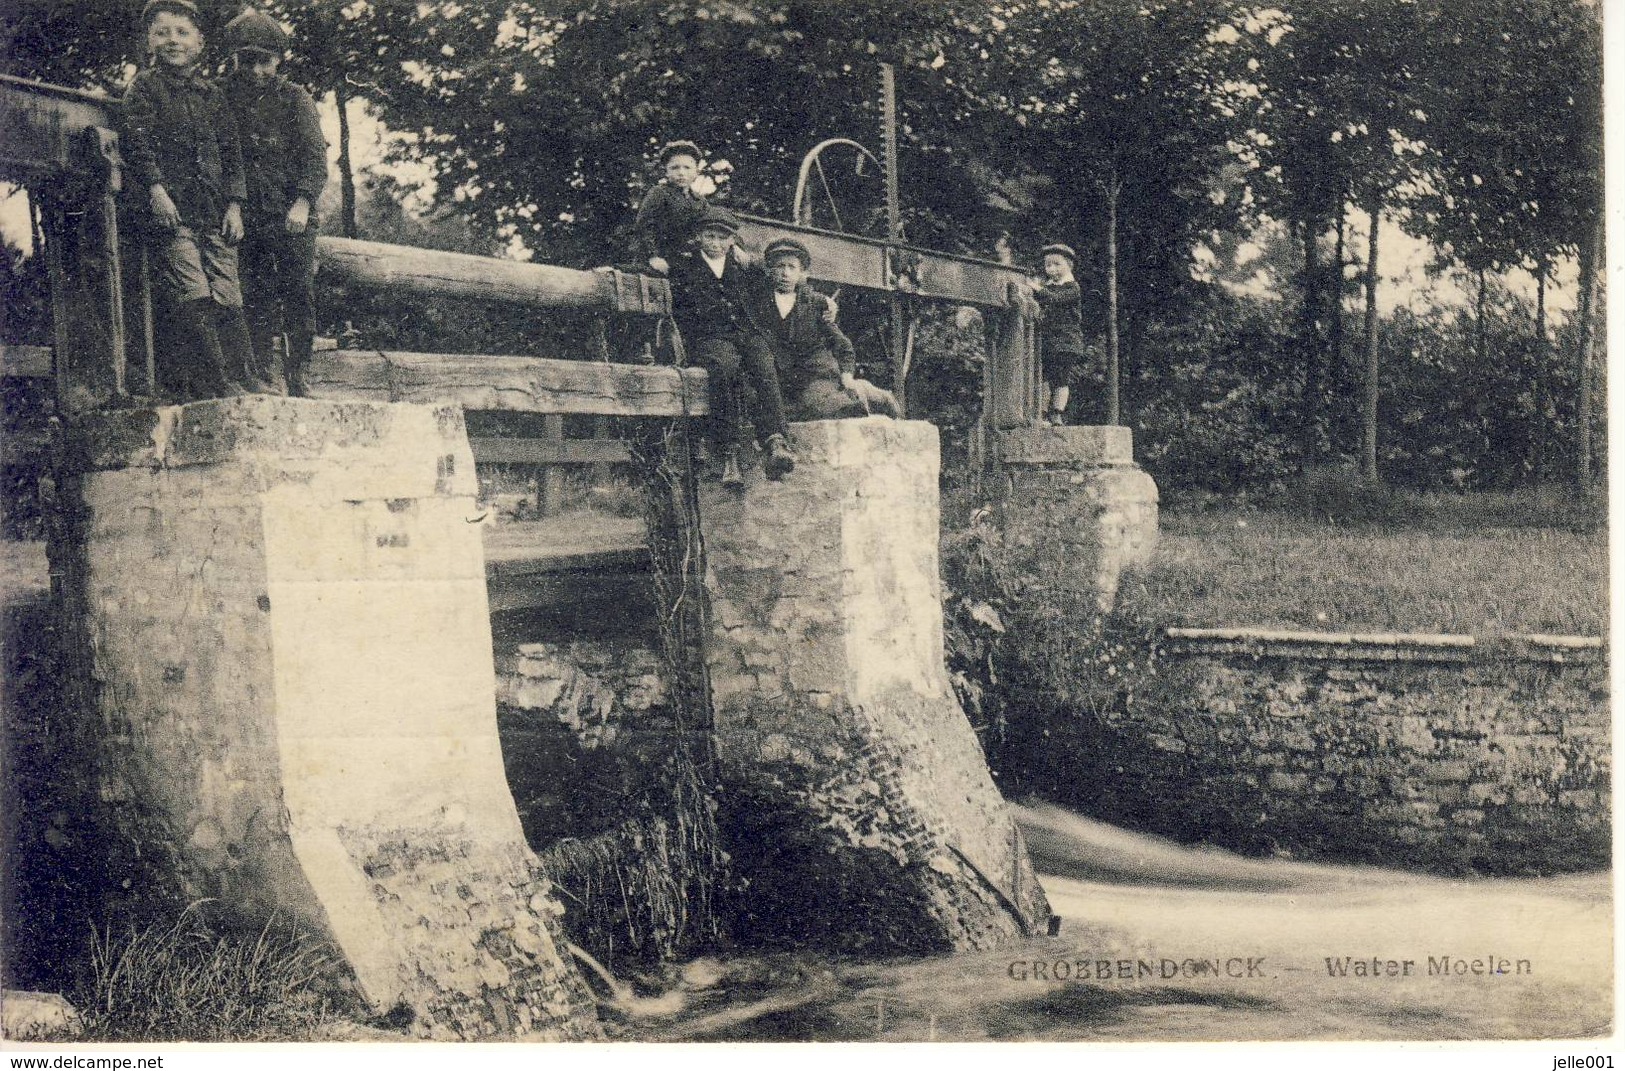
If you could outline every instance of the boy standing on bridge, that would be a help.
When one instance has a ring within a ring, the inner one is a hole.
[[[239,380],[247,375],[252,358],[238,277],[236,246],[243,234],[241,206],[247,192],[237,133],[222,92],[197,72],[204,44],[197,7],[189,0],[149,0],[142,12],[152,64],[135,76],[124,98],[125,154],[136,191],[145,199],[156,243],[157,290],[169,303],[186,338],[167,377],[168,385],[187,400],[247,393]]]
[[[225,26],[225,38],[233,53],[233,72],[226,84],[226,96],[238,129],[247,176],[247,194],[240,264],[255,360],[252,369],[257,379],[274,383],[276,376],[272,339],[284,332],[287,342],[284,369],[289,394],[305,395],[304,372],[310,357],[315,329],[314,296],[316,221],[312,212],[327,178],[326,146],[314,100],[278,72],[289,38],[278,22],[250,6]]]
[[[712,440],[723,460],[722,482],[729,487],[744,486],[739,466],[739,448],[743,442],[741,385],[749,385],[755,398],[754,422],[757,433],[765,437],[764,475],[778,481],[793,470],[796,461],[786,439],[787,428],[778,376],[768,341],[752,319],[749,308],[753,272],[736,253],[733,243],[740,224],[730,212],[710,207],[699,218],[693,249],[672,256],[670,267],[673,314],[692,360],[708,371]]]

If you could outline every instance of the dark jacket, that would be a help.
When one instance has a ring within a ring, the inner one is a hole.
[[[706,211],[707,203],[703,197],[695,196],[662,181],[647,193],[640,205],[636,220],[638,251],[644,259],[658,255],[670,263],[677,254],[684,252],[702,214]]]
[[[1034,295],[1041,308],[1040,336],[1044,351],[1052,353],[1085,353],[1086,347],[1082,332],[1082,298],[1080,286],[1074,281],[1058,285],[1046,282]]]
[[[278,75],[262,89],[244,74],[227,79],[225,91],[239,134],[247,182],[246,212],[262,216],[284,217],[295,200],[304,196],[313,210],[327,179],[327,148],[314,101],[306,91]]]
[[[828,298],[804,285],[797,289],[795,303],[787,316],[780,316],[771,285],[764,280],[753,289],[749,310],[753,321],[770,340],[784,395],[788,401],[799,397],[814,380],[823,379],[839,384],[842,373],[856,374],[854,345],[839,327],[825,319],[830,303]]]
[[[243,163],[236,128],[223,94],[215,85],[194,72],[183,76],[161,65],[138,73],[123,98],[124,135],[121,148],[135,189],[145,205],[146,192],[154,185],[162,184],[176,206],[183,224],[194,228],[216,228],[229,201],[243,202],[247,195]]]
[[[724,337],[738,331],[755,329],[747,310],[752,288],[760,282],[760,271],[742,264],[736,251],[730,250],[722,277],[718,278],[697,251],[680,252],[669,259],[674,318],[688,346],[702,339]]]

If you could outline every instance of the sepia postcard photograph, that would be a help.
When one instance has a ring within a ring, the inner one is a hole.
[[[821,1052],[878,1063],[877,1043],[1040,1042],[1055,1059],[1487,1059],[1542,1071],[1611,1068],[1616,1041],[1603,4],[1597,0],[0,0],[0,648],[0,1042],[11,1067],[146,1069],[276,1059],[398,1067],[469,1056],[531,1066],[519,1042],[555,1042],[542,1058],[806,1059],[759,1043],[862,1042]],[[1312,1048],[1164,1048],[1168,1043],[1315,1043]]]

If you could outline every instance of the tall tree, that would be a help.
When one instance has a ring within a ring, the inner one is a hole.
[[[1602,80],[1600,6],[1590,0],[1461,0],[1429,8],[1427,30],[1433,71],[1427,80],[1435,120],[1428,145],[1439,161],[1436,187],[1408,224],[1416,233],[1443,247],[1479,277],[1482,291],[1486,274],[1520,266],[1536,273],[1542,293],[1554,262],[1591,259],[1602,209]],[[1545,331],[1535,330],[1537,395],[1560,366]],[[1589,410],[1575,398],[1576,456],[1589,435]],[[1548,402],[1539,418],[1547,424],[1557,415]],[[1576,345],[1588,337],[1589,325],[1581,322]],[[1582,283],[1582,320],[1591,315]],[[1537,320],[1546,302],[1537,300]]]
[[[1179,286],[1189,286],[1189,248],[1197,234],[1234,218],[1234,206],[1216,195],[1235,116],[1222,105],[1220,87],[1229,77],[1230,48],[1214,34],[1228,14],[1221,0],[1193,2],[1110,0],[1033,0],[986,5],[965,4],[940,42],[942,74],[963,94],[969,109],[1005,120],[990,128],[992,139],[978,148],[991,158],[1020,157],[1045,178],[1050,194],[1021,213],[1020,228],[1032,239],[1082,235],[1077,243],[1098,268],[1090,274],[1104,283],[1109,415],[1118,419],[1119,340],[1162,312]]]
[[[1321,248],[1328,235],[1338,237],[1347,202],[1353,197],[1375,226],[1383,211],[1415,178],[1427,122],[1416,91],[1427,42],[1419,38],[1420,9],[1416,0],[1290,0],[1277,6],[1242,9],[1232,31],[1251,46],[1253,134],[1245,153],[1254,166],[1249,183],[1259,210],[1288,222],[1302,245],[1300,342],[1305,370],[1302,415],[1303,454],[1312,463],[1329,447],[1326,424],[1335,339],[1341,337],[1342,253],[1327,264]],[[1368,254],[1365,285],[1367,337],[1361,450],[1368,476],[1375,476],[1376,370],[1372,365],[1377,286],[1374,261]]]

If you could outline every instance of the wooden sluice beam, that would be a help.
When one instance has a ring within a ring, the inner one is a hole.
[[[594,310],[604,312],[665,316],[670,314],[670,290],[665,280],[604,268],[591,271],[328,236],[321,236],[316,246],[323,279],[386,288],[396,292],[499,302],[539,308]]]
[[[700,416],[708,413],[706,374],[703,370],[524,357],[345,350],[316,351],[306,374],[311,397],[329,400],[456,402],[471,410],[481,410],[644,417]]]
[[[762,217],[741,215],[740,243],[748,250],[759,253],[771,240],[792,237],[807,246],[814,260],[809,275],[817,281],[878,291],[899,292],[935,300],[999,309],[1014,307],[1022,301],[1020,294],[1030,293],[1026,275],[1011,266],[980,259],[787,223]]]
[[[0,74],[0,174],[21,181],[35,175],[75,170],[83,163],[77,146],[88,128],[116,128],[116,101],[84,92]]]

